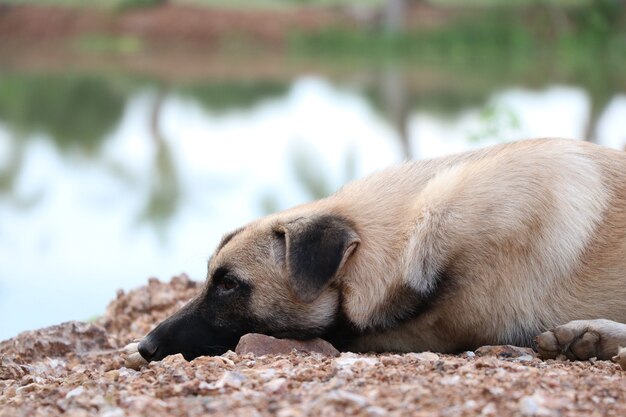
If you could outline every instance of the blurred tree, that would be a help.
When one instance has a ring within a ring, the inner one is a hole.
[[[154,99],[150,115],[149,125],[152,138],[156,151],[153,162],[150,188],[147,201],[140,217],[141,221],[151,222],[163,243],[166,239],[165,233],[168,223],[177,212],[181,199],[181,187],[178,172],[170,149],[160,127],[160,121],[162,117],[163,102],[166,96],[165,89],[160,87]]]
[[[387,33],[392,34],[398,34],[404,32],[406,15],[408,10],[408,0],[386,0],[384,7],[384,28]]]
[[[3,164],[0,164],[0,194],[4,196],[8,196],[13,202],[19,204],[18,198],[15,194],[15,184],[22,165],[22,162],[24,158],[24,147],[19,144],[15,143],[13,147],[9,151],[10,156],[7,159],[7,163]]]
[[[330,179],[325,177],[323,173],[325,170],[320,165],[321,157],[316,154],[314,150],[301,144],[293,148],[292,155],[292,162],[293,172],[296,179],[303,187],[312,200],[316,200],[330,195],[334,190],[333,185]]]
[[[226,81],[222,82],[216,81],[183,86],[177,90],[181,93],[197,100],[206,108],[211,111],[222,112],[236,110],[244,110],[252,107],[261,101],[285,95],[289,86],[288,82],[257,80],[253,82],[249,81],[237,80],[239,81]]]
[[[356,178],[357,172],[357,155],[355,147],[349,147],[346,153],[342,176],[339,184],[334,184],[331,178],[328,177],[324,174],[329,171],[322,163],[323,159],[315,150],[304,142],[300,142],[294,141],[295,145],[291,147],[291,165],[294,177],[301,186],[310,200],[316,200],[329,196],[337,190],[337,186],[341,186],[346,183]],[[288,207],[283,207],[275,193],[268,191],[261,195],[259,202],[259,207],[262,215],[267,215]]]
[[[624,35],[624,24],[626,4],[623,0],[594,0],[586,6],[575,10],[574,19],[581,37],[579,48],[586,49],[591,53],[585,58],[584,73],[581,77],[590,95],[590,113],[585,132],[585,139],[592,141],[597,141],[597,126],[600,118],[616,91],[619,91],[617,77],[622,79],[623,75],[617,76],[611,65],[612,45],[611,38],[621,33],[622,39]],[[623,39],[619,43],[624,44]]]
[[[97,152],[106,135],[117,123],[121,116],[125,102],[125,95],[110,83],[101,78],[88,76],[50,76],[28,75],[6,75],[0,79],[0,120],[8,124],[15,133],[17,138],[27,138],[30,134],[39,132],[48,134],[61,150],[71,150],[92,155]]]
[[[128,9],[157,6],[169,3],[169,0],[120,0],[117,5],[117,8],[121,10]]]

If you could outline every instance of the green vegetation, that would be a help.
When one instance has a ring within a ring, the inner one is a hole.
[[[551,7],[536,7],[525,9],[510,6],[481,9],[450,24],[432,30],[418,29],[394,35],[387,35],[378,27],[346,28],[332,28],[313,33],[294,34],[291,40],[292,50],[307,54],[313,53],[325,56],[339,56],[350,59],[354,58],[376,60],[383,58],[407,60],[445,60],[452,63],[466,63],[490,58],[499,59],[508,56],[528,56],[546,51],[571,53],[574,48],[584,55],[592,49],[619,56],[626,61],[626,3],[610,0],[598,0],[591,5],[555,10]]]
[[[33,5],[56,6],[86,7],[101,8],[113,8],[121,0],[3,0],[2,3],[10,5]]]
[[[593,119],[597,118],[615,92],[626,90],[626,7],[624,2],[611,0],[510,1],[480,0],[482,7],[452,23],[426,30],[421,29],[390,35],[375,25],[364,25],[359,28],[331,28],[317,32],[291,33],[284,54],[287,61],[312,63],[320,72],[332,74],[343,65],[343,73],[365,70],[378,76],[358,86],[379,111],[392,120],[395,116],[387,113],[386,93],[381,80],[388,72],[402,84],[402,108],[434,111],[443,114],[454,114],[462,109],[483,104],[489,95],[506,85],[517,84],[539,87],[552,83],[577,84],[590,93]],[[193,98],[212,111],[220,112],[250,108],[261,101],[283,96],[290,86],[290,77],[279,78],[225,79],[161,81],[130,74],[66,74],[62,75],[4,74],[0,79],[0,118],[22,137],[35,132],[48,132],[61,149],[78,149],[84,153],[96,152],[106,134],[113,129],[121,116],[127,97],[140,87],[149,86]],[[134,36],[91,35],[71,41],[76,52],[117,56],[149,53],[150,46]],[[140,6],[157,3],[162,0],[109,0],[97,1],[60,0],[62,4],[79,3],[83,5]],[[337,3],[330,0],[247,0],[247,6]],[[231,54],[230,48],[225,50],[223,59],[237,55],[237,65],[254,65],[265,57],[260,53]],[[414,87],[422,73],[434,73],[446,83],[430,88]],[[227,0],[180,0],[218,6]],[[461,5],[461,0],[433,0],[436,4]],[[47,3],[49,0],[8,0],[14,3]],[[254,39],[237,39],[243,43],[249,42],[254,52]],[[325,185],[319,184],[312,192],[318,195]],[[382,0],[368,0],[368,5],[383,4]],[[342,0],[342,4],[356,4],[354,0]]]
[[[382,7],[386,0],[3,0],[3,4],[21,4],[48,5],[74,7],[89,7],[109,9],[119,9],[137,7],[151,7],[166,2],[177,4],[188,4],[203,7],[210,7],[240,9],[284,9],[302,6],[313,7],[360,8],[373,8]],[[592,4],[597,0],[469,0],[425,0],[423,2],[438,6],[453,7],[476,7],[487,8],[504,6],[511,7],[541,5],[546,5],[562,7],[587,6]]]
[[[455,82],[452,88],[433,91],[405,92],[406,107],[434,110],[446,114],[481,103],[494,90],[510,83],[539,86],[554,83],[574,83],[588,90],[592,100],[592,119],[598,116],[615,91],[623,90],[626,82],[626,3],[610,0],[598,0],[592,3],[571,1],[574,7],[553,9],[554,2],[537,1],[533,8],[505,7],[491,7],[447,25],[432,30],[415,30],[393,35],[385,34],[381,28],[363,28],[357,29],[333,28],[315,33],[296,33],[290,38],[289,52],[299,57],[315,56],[320,60],[344,63],[351,66],[378,67],[383,72],[390,66],[403,73],[410,73],[412,68],[433,68],[446,73],[450,79],[466,81]],[[367,95],[381,109],[385,107],[381,102],[380,92],[373,88],[367,90]]]
[[[371,7],[377,6],[382,4],[385,0],[170,0],[168,2],[178,4],[191,4],[204,7],[212,7],[246,9],[281,9],[302,6],[302,5],[320,7],[344,7],[348,6]],[[151,7],[165,2],[169,0],[3,0],[4,4],[23,4],[50,5],[74,7],[90,7],[110,9],[136,7]]]
[[[94,54],[99,53],[107,53],[120,54],[124,55],[137,53],[141,51],[143,47],[141,40],[134,36],[122,36],[100,35],[89,35],[78,38],[74,42],[74,49],[80,52],[85,52]]]
[[[91,154],[97,152],[105,135],[113,129],[121,116],[125,100],[125,94],[117,88],[116,84],[94,76],[82,76],[78,77],[61,75],[37,76],[15,74],[0,76],[0,120],[9,125],[19,138],[29,134],[45,132],[50,135],[60,149],[71,150],[79,150],[84,153]]]
[[[162,89],[161,82],[154,80],[147,80],[127,75],[115,74],[104,75],[70,74],[61,75],[17,74],[11,73],[0,76],[0,120],[8,125],[21,139],[35,133],[48,133],[59,149],[89,154],[97,152],[107,133],[112,131],[121,117],[127,98],[134,92],[141,88]],[[169,91],[194,99],[212,111],[222,112],[249,108],[261,101],[285,95],[289,83],[269,82],[232,82],[208,81],[197,83],[188,83],[182,82],[171,87]]]
[[[287,82],[278,82],[258,80],[256,81],[232,81],[222,82],[185,84],[179,87],[177,91],[181,94],[191,97],[197,100],[207,108],[213,111],[223,112],[227,111],[247,109],[255,105],[260,101],[283,96],[286,92],[289,86]]]

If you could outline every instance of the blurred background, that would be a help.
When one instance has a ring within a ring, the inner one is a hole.
[[[427,158],[529,137],[560,136],[592,141],[623,150],[626,144],[626,10],[623,0],[1,0],[0,5],[0,340],[22,331],[71,319],[87,320],[102,313],[118,288],[131,289],[153,276],[165,279],[185,271],[194,280],[204,280],[206,262],[222,234],[259,216],[332,193],[345,182],[408,158]]]

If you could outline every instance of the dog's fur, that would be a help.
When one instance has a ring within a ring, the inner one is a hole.
[[[490,344],[534,345],[534,337],[544,332],[535,345],[546,358],[562,353],[572,358],[609,357],[616,354],[619,345],[626,345],[626,326],[615,322],[626,323],[626,153],[578,141],[541,139],[514,143],[427,161],[408,162],[351,183],[332,196],[262,218],[224,237],[209,262],[207,283],[202,293],[182,310],[158,326],[139,345],[139,353],[148,360],[160,359],[168,354],[182,352],[188,359],[203,354],[218,354],[233,348],[240,336],[250,331],[301,339],[325,337],[341,349],[356,351],[419,351],[456,352]],[[573,320],[598,320],[579,322],[557,327]]]

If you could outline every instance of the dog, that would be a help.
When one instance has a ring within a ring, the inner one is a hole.
[[[206,284],[200,294],[134,345],[135,355],[151,362],[179,352],[188,360],[203,355],[218,355],[234,348],[242,335],[252,332],[293,339],[325,338],[339,349],[357,352],[390,352],[429,351],[451,353],[472,350],[483,345],[506,344],[534,347],[544,358],[611,359],[626,342],[626,242],[626,153],[585,142],[561,139],[538,139],[511,143],[436,159],[407,162],[350,183],[329,197],[264,217],[224,236],[209,261]]]

